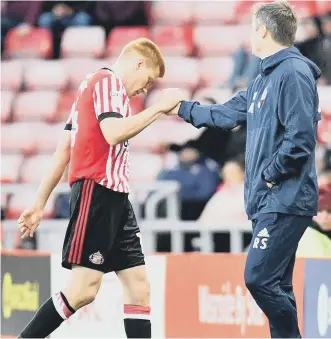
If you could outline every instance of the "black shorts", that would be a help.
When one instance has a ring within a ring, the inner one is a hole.
[[[72,192],[70,204],[70,219],[64,242],[62,256],[62,266],[70,270],[73,265],[78,265],[104,272],[118,271],[132,267],[146,264],[145,263],[140,240],[140,231],[134,213],[132,206],[128,198],[128,194],[124,193],[115,192],[91,180],[84,179],[76,182],[72,186]]]

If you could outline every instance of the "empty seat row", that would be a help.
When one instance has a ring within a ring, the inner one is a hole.
[[[259,1],[243,0],[233,0],[229,1],[206,1],[202,2],[196,1],[184,1],[176,2],[176,9],[174,10],[173,2],[161,1],[154,1],[151,8],[151,18],[153,22],[159,24],[159,23],[184,24],[195,22],[196,23],[204,24],[235,23],[239,23],[246,22],[251,19],[252,13],[252,6]],[[317,14],[322,14],[331,9],[330,1],[303,1],[294,0],[290,1],[290,4],[295,7],[295,11],[299,17],[305,17],[313,15],[317,12]],[[270,0],[266,0],[265,2],[271,1]]]
[[[20,123],[12,123],[3,125],[1,136],[2,151],[6,153],[22,153],[26,154],[45,153],[53,152],[57,145],[60,134],[64,127],[64,123],[54,124],[50,124],[38,122],[22,122]],[[174,119],[170,118],[160,119],[153,123],[150,127],[134,138],[130,142],[132,150],[138,150],[154,151],[158,145],[173,142],[182,143],[199,135],[202,130],[196,129],[189,124],[184,123],[181,119]]]
[[[1,91],[1,122],[20,121],[46,121],[50,122],[65,121],[68,119],[71,109],[71,108],[76,96],[76,91],[68,91],[61,93],[57,91],[45,90],[38,91],[21,92],[15,95],[15,93],[11,91]],[[144,102],[143,96],[137,96],[131,99],[131,105],[132,113],[135,114],[143,110]]]
[[[1,64],[2,73],[1,84],[2,90],[7,90],[18,91],[23,85],[28,90],[50,89],[52,90],[77,89],[79,85],[86,75],[106,66],[110,67],[114,60],[80,59],[66,59],[68,60],[50,61],[45,60],[31,61],[3,61]],[[188,87],[193,89],[198,86],[223,85],[229,78],[231,74],[233,66],[233,61],[231,57],[211,57],[199,59],[187,57],[169,57],[165,58],[166,66],[165,76],[157,82],[157,85],[163,86],[175,86]]]
[[[197,26],[193,27],[188,25],[180,26],[171,26],[155,26],[150,29],[146,27],[118,27],[113,29],[106,42],[105,31],[100,27],[96,26],[88,27],[70,27],[65,30],[61,43],[62,58],[83,57],[92,57],[97,58],[118,56],[122,48],[130,41],[138,38],[145,37],[152,39],[160,48],[164,55],[179,56],[190,56],[196,50],[203,55],[210,55],[231,54],[242,43],[248,41],[250,29],[249,25],[233,25]],[[23,35],[15,29],[10,30],[5,41],[5,55],[9,58],[29,58],[33,57],[42,58],[49,58],[52,54],[52,39],[51,35],[47,30],[39,28],[29,30],[27,34]]]
[[[18,182],[23,183],[39,183],[42,177],[48,170],[52,160],[52,155],[38,155],[27,157],[16,154],[2,154],[1,175],[1,183],[14,183]],[[161,169],[162,165],[162,159],[160,155],[143,152],[133,152],[130,156],[130,168],[131,178],[134,183],[149,183],[155,181],[157,175]],[[67,171],[60,181],[64,183],[67,179]],[[142,168],[141,163],[145,163]]]
[[[70,90],[63,93],[57,91],[47,90],[42,90],[22,92],[16,94],[8,90],[1,91],[1,122],[22,121],[44,121],[51,122],[66,121],[70,113],[72,105],[76,96],[76,90]],[[136,114],[142,111],[145,107],[149,107],[158,101],[160,97],[160,92],[164,86],[174,86],[187,89],[189,95],[197,84],[204,85],[217,85],[216,80],[221,80],[221,69],[216,67],[220,64],[216,63],[214,73],[205,73],[203,79],[198,78],[195,73],[189,80],[189,75],[185,71],[181,72],[182,78],[171,79],[170,74],[160,81],[160,88],[157,87],[149,92],[146,98],[142,95],[136,96],[130,99],[132,114]],[[195,92],[193,99],[199,101],[207,97],[213,97],[217,102],[223,103],[232,97],[230,90],[213,87],[203,87]],[[331,115],[331,86],[318,87],[320,104],[323,114]],[[186,83],[184,80],[186,75],[188,81],[191,79],[192,83]],[[203,69],[204,65],[202,62],[200,69]],[[219,73],[219,77],[215,77]],[[225,77],[222,82],[225,82]]]

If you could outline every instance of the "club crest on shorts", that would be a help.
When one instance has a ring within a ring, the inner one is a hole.
[[[103,264],[104,260],[104,259],[101,253],[100,252],[99,250],[98,252],[91,254],[89,257],[90,262],[92,262],[94,264],[99,265]]]

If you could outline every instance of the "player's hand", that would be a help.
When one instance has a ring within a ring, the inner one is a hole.
[[[176,105],[171,111],[164,113],[167,115],[178,115],[181,104],[181,101],[178,105],[177,103],[177,107]]]
[[[43,215],[43,209],[37,207],[33,207],[25,210],[18,219],[18,225],[20,229],[21,233],[21,238],[25,238],[29,236],[33,237],[35,231],[39,225]]]
[[[273,184],[269,182],[266,183],[269,189],[273,188]]]
[[[159,111],[165,113],[169,112],[178,105],[181,101],[188,100],[189,98],[188,92],[178,88],[171,88],[163,90],[160,94],[160,97],[158,102],[157,105]]]

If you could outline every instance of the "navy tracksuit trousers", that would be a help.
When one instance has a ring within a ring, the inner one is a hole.
[[[253,229],[253,235],[251,244],[249,250],[245,270],[245,282],[248,289],[259,306],[266,315],[269,321],[271,336],[273,338],[301,338],[298,323],[296,303],[293,291],[292,279],[295,261],[295,254],[300,240],[303,234],[312,221],[312,217],[275,213],[258,214],[258,217],[252,221]]]

